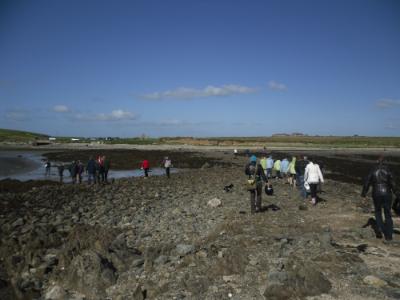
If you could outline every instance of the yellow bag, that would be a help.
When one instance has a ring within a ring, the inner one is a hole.
[[[257,183],[255,179],[248,179],[247,182],[246,187],[248,191],[252,191],[256,190]]]

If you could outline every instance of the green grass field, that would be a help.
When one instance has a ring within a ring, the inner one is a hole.
[[[23,131],[4,129],[0,129],[0,142],[28,142],[33,141],[36,139],[47,139],[48,137],[47,135],[43,134],[29,132]]]
[[[122,138],[107,140],[101,139],[101,143],[112,144],[152,145],[163,144],[209,146],[238,146],[249,147],[253,146],[278,147],[298,147],[345,148],[400,148],[400,137],[376,137],[354,136],[349,137],[341,136],[273,136],[271,137],[224,137],[204,138],[182,137],[170,137],[156,138],[142,137]],[[47,139],[48,135],[36,133],[5,129],[0,129],[0,142],[31,142],[37,139]],[[57,137],[57,143],[67,143],[71,142],[70,137]],[[77,143],[89,143],[93,141],[88,138],[81,138]]]

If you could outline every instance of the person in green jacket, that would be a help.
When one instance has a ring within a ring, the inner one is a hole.
[[[280,179],[281,177],[280,168],[281,170],[281,161],[282,160],[278,159],[274,162],[274,166],[273,169],[275,172],[275,178],[276,178]]]
[[[294,188],[296,187],[296,157],[292,157],[292,159],[290,163],[289,164],[289,174],[288,181],[290,185]]]
[[[266,170],[267,168],[267,160],[266,156],[263,156],[261,160],[260,158],[260,164],[263,169],[263,170],[266,176],[267,172]]]

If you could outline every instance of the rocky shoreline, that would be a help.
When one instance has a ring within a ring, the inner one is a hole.
[[[328,179],[323,187],[322,201],[315,207],[303,202],[297,190],[292,189],[282,181],[272,181],[275,192],[274,196],[263,195],[264,212],[254,215],[249,214],[248,192],[243,188],[245,156],[233,159],[230,153],[203,153],[202,159],[211,161],[200,168],[189,168],[168,178],[162,177],[120,179],[109,185],[62,185],[34,187],[22,193],[4,192],[0,193],[0,299],[327,299],[398,299],[400,295],[399,248],[397,235],[393,244],[385,244],[376,239],[372,227],[363,227],[372,215],[372,204],[360,200],[360,185]],[[233,183],[233,189],[229,192],[224,191],[223,187]],[[399,218],[394,218],[396,228],[400,227]]]

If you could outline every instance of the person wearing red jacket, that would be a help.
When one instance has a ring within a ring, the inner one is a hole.
[[[145,170],[144,171],[145,178],[146,177],[148,177],[149,166],[149,162],[146,158],[145,161],[144,159],[141,165],[141,169]]]

